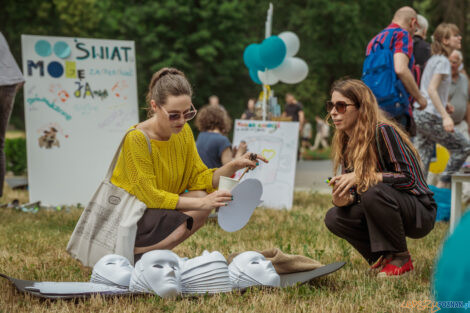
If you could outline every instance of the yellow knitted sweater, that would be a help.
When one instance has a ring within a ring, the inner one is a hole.
[[[151,140],[152,154],[150,154],[145,136],[139,131],[132,131],[126,137],[111,179],[112,184],[124,189],[146,204],[148,208],[167,209],[175,209],[181,193],[186,190],[205,190],[209,193],[214,191],[212,184],[213,173],[215,169],[208,169],[199,156],[191,128],[186,124],[178,134],[173,134],[168,141]]]

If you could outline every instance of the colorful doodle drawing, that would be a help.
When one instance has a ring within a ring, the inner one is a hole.
[[[64,103],[68,100],[69,96],[68,92],[59,84],[51,84],[49,88],[49,92],[53,94],[58,96],[59,100],[63,103]],[[55,101],[56,99],[52,100]]]
[[[33,97],[34,98],[29,98],[27,99],[27,103],[31,106],[36,102],[42,102],[48,106],[50,108],[55,111],[64,116],[66,120],[70,120],[72,117],[71,115],[67,113],[61,108],[57,105],[56,105],[54,101],[50,102],[45,98]]]
[[[108,97],[108,93],[106,89],[102,89],[104,90],[96,90],[94,91],[94,95],[95,95],[101,98],[101,100],[103,100]]]
[[[57,129],[51,126],[48,130],[44,130],[42,135],[38,139],[38,143],[40,148],[50,149],[55,146],[59,148],[60,146],[59,140],[57,138]]]
[[[74,105],[74,109],[79,112],[84,116],[90,115],[92,112],[96,112],[97,110],[97,106],[89,103],[75,103]]]
[[[122,94],[124,94],[124,93],[128,88],[129,87],[126,81],[125,80],[121,80],[121,81],[116,82],[111,89],[111,91],[115,97],[120,98],[124,99],[122,100],[127,100],[127,96]]]
[[[262,155],[269,161],[275,157],[276,153],[276,151],[272,149],[263,149],[262,151]]]

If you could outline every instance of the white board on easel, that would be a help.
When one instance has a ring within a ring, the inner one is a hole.
[[[262,121],[242,120],[235,120],[233,145],[238,146],[243,139],[247,144],[249,152],[260,153],[269,160],[268,164],[261,163],[257,169],[244,175],[242,181],[249,178],[255,178],[260,180],[263,186],[263,195],[261,199],[264,207],[279,209],[292,209],[298,144],[299,128],[299,122],[293,122]],[[235,178],[239,177],[244,170],[238,171]]]
[[[134,41],[130,41],[61,37],[22,35],[23,73],[26,81],[24,88],[25,114],[27,145],[28,175],[30,201],[41,201],[47,204],[59,205],[66,204],[87,204],[105,174],[114,153],[127,128],[138,122],[138,110],[135,53]]]

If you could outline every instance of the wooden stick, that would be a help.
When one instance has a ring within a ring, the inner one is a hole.
[[[251,168],[247,167],[238,180],[239,182],[241,179],[250,169]]]

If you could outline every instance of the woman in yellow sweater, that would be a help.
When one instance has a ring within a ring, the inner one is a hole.
[[[256,161],[250,160],[249,152],[217,169],[208,169],[201,160],[197,151],[193,134],[190,127],[186,122],[194,118],[197,112],[192,103],[192,89],[184,74],[180,71],[172,68],[164,68],[154,74],[150,83],[147,98],[149,106],[149,119],[132,127],[141,130],[128,133],[111,180],[113,184],[124,189],[146,204],[148,208],[138,223],[138,227],[134,252],[136,261],[147,251],[158,249],[171,249],[186,239],[201,227],[212,210],[225,205],[233,199],[229,191],[216,191],[220,176],[232,176],[237,170],[247,167],[254,168],[259,165],[259,160],[268,161],[258,154]],[[147,142],[146,136],[150,139],[151,153]]]

